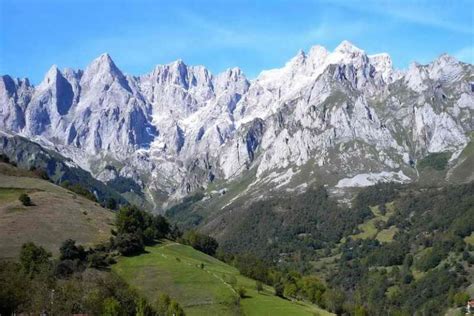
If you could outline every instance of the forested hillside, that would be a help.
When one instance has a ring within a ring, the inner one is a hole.
[[[252,272],[268,283],[281,282],[289,297],[302,297],[297,286],[292,290],[293,281],[289,278],[276,280],[271,277],[273,269],[280,271],[293,271],[301,276],[312,275],[322,279],[334,297],[318,302],[335,312],[348,312],[363,311],[371,315],[402,314],[410,315],[418,311],[429,315],[440,314],[450,307],[459,305],[474,281],[474,246],[473,242],[474,220],[474,183],[441,187],[427,187],[387,183],[361,189],[349,203],[338,203],[322,186],[309,189],[305,193],[289,197],[277,197],[252,203],[249,207],[231,212],[223,221],[229,223],[218,236],[222,256],[232,253],[237,263],[239,256],[252,257],[272,268]],[[174,207],[169,214],[179,219],[186,215],[200,214],[200,206],[189,203]]]

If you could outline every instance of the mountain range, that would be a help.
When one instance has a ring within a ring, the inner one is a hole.
[[[281,68],[264,71],[253,80],[248,79],[238,67],[214,75],[203,66],[188,66],[181,59],[166,65],[158,65],[148,74],[137,76],[124,74],[107,54],[100,55],[85,70],[61,69],[53,65],[39,85],[33,86],[28,79],[15,79],[7,75],[0,76],[0,150],[15,160],[25,156],[19,147],[10,145],[12,138],[20,136],[64,157],[69,165],[86,170],[95,178],[107,184],[121,180],[133,182],[138,190],[121,192],[129,200],[141,199],[157,212],[195,192],[205,192],[203,200],[227,194],[223,208],[240,200],[257,200],[268,193],[303,191],[313,183],[324,184],[336,193],[382,181],[400,182],[431,181],[453,183],[473,181],[472,152],[465,151],[469,146],[474,125],[474,67],[445,54],[426,65],[412,63],[407,70],[396,70],[388,53],[370,55],[345,40],[332,52],[320,46],[314,46],[307,52],[301,51]],[[434,162],[429,173],[421,166]],[[33,152],[25,160],[32,161]],[[435,163],[441,159],[441,168]]]

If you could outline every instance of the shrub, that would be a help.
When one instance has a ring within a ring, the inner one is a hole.
[[[30,197],[25,193],[24,193],[19,196],[19,201],[25,206],[31,206],[33,205]]]
[[[279,297],[283,297],[284,291],[284,287],[283,283],[279,282],[275,284],[274,283],[275,295]]]
[[[448,163],[451,153],[447,152],[443,152],[439,153],[434,153],[430,154],[422,159],[418,162],[418,167],[421,169],[427,168],[427,167],[440,171],[445,169]]]
[[[103,311],[102,315],[105,316],[116,316],[120,315],[120,304],[117,300],[112,297],[111,297],[104,299],[103,307]]]
[[[195,249],[205,253],[212,256],[215,255],[218,245],[217,241],[213,238],[209,236],[202,234],[196,232],[191,230],[185,233],[182,238],[184,243],[191,246]]]
[[[134,234],[118,234],[114,241],[115,248],[123,255],[127,256],[137,254],[143,252],[144,248],[144,245],[142,240],[138,235]]]
[[[47,252],[44,248],[40,246],[36,246],[33,242],[29,242],[22,245],[21,251],[19,257],[20,261],[23,271],[29,275],[32,275],[39,272],[42,266],[46,265],[48,263],[52,253]]]
[[[240,298],[245,298],[246,296],[246,289],[242,286],[240,286],[237,290],[237,292]]]
[[[63,260],[84,260],[86,257],[86,253],[84,249],[81,245],[77,246],[76,245],[74,240],[70,239],[64,241],[60,248],[60,259]]]
[[[464,292],[458,292],[460,293],[456,293],[453,298],[454,304],[456,307],[463,306],[466,304],[470,297],[468,293]]]

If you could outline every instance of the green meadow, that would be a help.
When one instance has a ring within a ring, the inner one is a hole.
[[[331,315],[330,313],[308,303],[288,300],[275,296],[273,288],[265,285],[263,291],[257,293],[255,280],[240,275],[237,269],[201,252],[195,250],[191,247],[176,243],[166,241],[159,245],[146,248],[146,253],[132,257],[121,257],[112,269],[121,276],[152,303],[159,297],[160,293],[166,293],[179,302],[184,309],[187,315],[270,315],[274,316],[283,315]],[[244,298],[239,297],[237,289],[242,287],[246,289],[246,294]]]

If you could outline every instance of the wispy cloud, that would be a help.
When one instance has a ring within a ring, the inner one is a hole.
[[[472,1],[461,0],[453,1],[433,1],[429,0],[413,1],[404,0],[400,1],[376,0],[367,0],[363,1],[357,0],[332,0],[327,3],[356,11],[376,14],[404,21],[445,30],[474,35],[474,24],[473,5]],[[468,19],[470,18],[470,23],[463,23],[464,19],[459,18],[460,11],[464,13]]]

